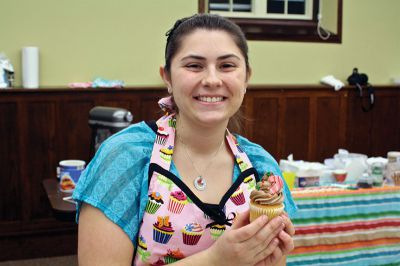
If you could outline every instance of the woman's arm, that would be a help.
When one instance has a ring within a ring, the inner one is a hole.
[[[124,231],[110,220],[98,209],[88,204],[83,204],[79,215],[78,238],[78,260],[80,266],[91,265],[131,265],[134,248],[131,241]]]

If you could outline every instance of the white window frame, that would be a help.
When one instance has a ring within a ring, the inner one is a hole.
[[[285,2],[285,9],[284,14],[266,13],[267,7],[267,0],[251,0],[251,8],[252,12],[236,12],[232,11],[233,7],[233,0],[229,0],[230,11],[218,11],[210,10],[209,12],[213,14],[218,14],[225,17],[238,18],[247,18],[270,19],[274,19],[297,20],[312,20],[313,6],[313,0],[305,0],[305,15],[293,14],[287,14],[288,8],[288,0],[281,0]],[[208,6],[208,0],[207,2],[207,8]]]

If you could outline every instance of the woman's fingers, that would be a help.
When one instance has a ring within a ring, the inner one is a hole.
[[[264,247],[263,248],[255,257],[255,261],[261,262],[273,254],[273,252],[277,249],[279,249],[279,241],[277,238],[273,238],[267,245],[260,245]]]
[[[257,232],[261,229],[267,224],[268,220],[269,219],[265,216],[261,216],[251,223],[245,226],[245,217],[240,217],[241,215],[240,213],[237,219],[233,225],[232,229],[236,229],[232,234],[232,238],[233,236],[236,241],[234,242],[242,242],[247,241],[257,234]]]
[[[282,218],[283,222],[285,225],[285,230],[290,236],[294,236],[295,234],[295,229],[293,224],[290,219],[287,215],[286,213],[283,214],[279,216]]]
[[[242,227],[248,224],[249,222],[249,210],[244,211],[246,212],[240,213],[238,214],[235,219],[232,225],[231,229],[237,229]]]
[[[290,253],[294,248],[294,243],[292,238],[289,234],[284,231],[281,231],[278,235],[279,240],[280,238],[280,247],[284,255],[286,255]]]
[[[284,224],[280,222],[278,217],[276,220],[274,219],[260,230],[254,237],[249,240],[246,244],[249,248],[254,249],[257,253],[265,249],[265,248],[273,239],[278,237],[279,233],[284,229]],[[277,226],[275,227],[274,222]],[[271,229],[271,227],[276,229]]]

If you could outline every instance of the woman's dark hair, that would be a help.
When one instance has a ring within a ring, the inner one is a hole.
[[[198,29],[217,30],[224,31],[230,34],[245,59],[246,69],[247,73],[249,71],[248,48],[245,36],[239,26],[227,19],[218,15],[201,13],[203,14],[196,14],[190,17],[183,18],[176,21],[174,25],[166,34],[167,38],[167,42],[165,50],[165,70],[170,74],[171,61],[180,48],[182,39],[189,34]]]
[[[167,41],[165,51],[165,64],[164,68],[167,73],[170,74],[171,62],[173,58],[179,50],[181,46],[184,37],[199,29],[218,30],[227,32],[232,38],[242,54],[245,60],[247,76],[249,75],[250,69],[248,55],[248,45],[245,36],[240,27],[231,21],[218,15],[201,13],[203,14],[195,14],[195,15],[177,20],[172,28],[166,33]],[[243,128],[242,121],[244,118],[240,107],[236,114],[229,120],[228,129],[233,132],[241,133]],[[178,111],[177,106],[175,111]]]

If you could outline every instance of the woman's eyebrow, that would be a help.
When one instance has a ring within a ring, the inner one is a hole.
[[[184,57],[180,60],[183,61],[188,59],[205,60],[206,60],[206,58],[202,56],[196,55],[189,55]],[[219,60],[224,60],[229,58],[233,58],[232,57],[237,59],[240,60],[240,57],[234,54],[228,54],[220,56],[216,59]]]

